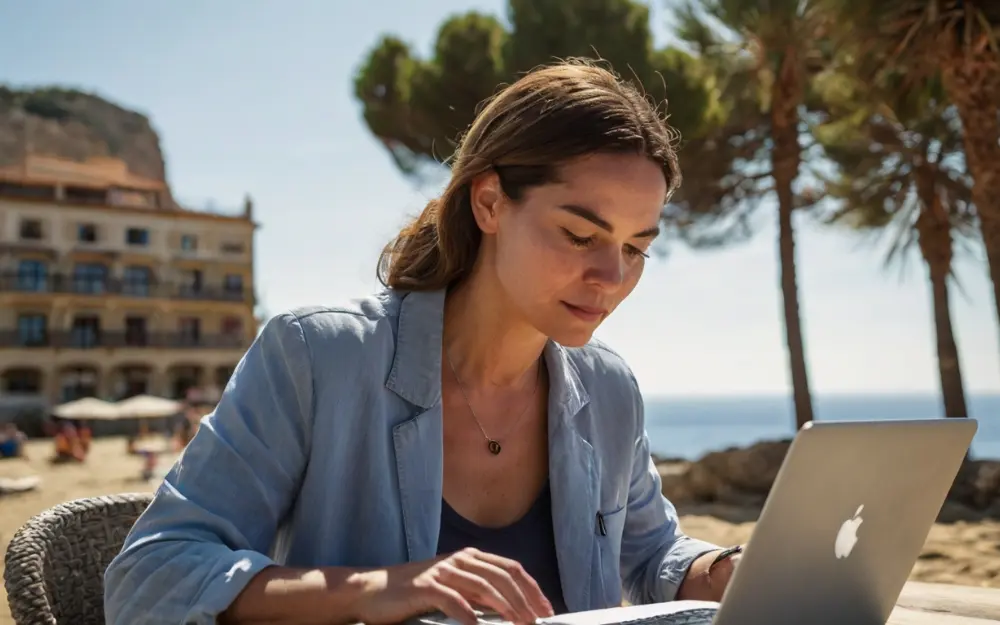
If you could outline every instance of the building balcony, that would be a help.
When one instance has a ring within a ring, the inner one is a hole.
[[[245,349],[249,343],[243,336],[222,334],[204,334],[193,336],[189,334],[173,332],[157,333],[145,333],[118,331],[103,331],[95,332],[88,329],[84,331],[74,330],[48,332],[43,336],[27,336],[15,330],[0,330],[0,348],[37,349],[144,349]]]
[[[89,276],[84,277],[62,274],[52,274],[45,276],[14,273],[0,274],[0,292],[70,294],[85,296],[106,297],[110,295],[134,298],[169,299],[208,301],[251,302],[250,293],[245,289],[235,289],[218,286],[195,286],[187,284],[175,284],[163,282],[145,282],[129,281],[113,278],[99,279]]]

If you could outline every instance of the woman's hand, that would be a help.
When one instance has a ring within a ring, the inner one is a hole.
[[[720,601],[741,558],[741,553],[737,552],[713,564],[722,551],[714,551],[705,554],[696,559],[690,568],[678,591],[677,599],[686,600]]]
[[[362,573],[362,588],[354,618],[367,625],[381,625],[399,622],[428,612],[439,611],[465,625],[476,625],[477,619],[474,608],[497,612],[503,619],[520,624],[530,624],[539,618],[553,615],[552,607],[536,583],[516,561],[472,549],[466,549],[447,556],[424,562],[410,563]]]

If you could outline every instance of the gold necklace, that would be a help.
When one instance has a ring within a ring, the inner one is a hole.
[[[445,355],[456,382],[475,422],[481,431],[487,443],[487,447],[491,454],[498,455],[502,450],[502,446],[498,440],[490,437],[484,429],[473,408],[448,352],[445,349]],[[536,375],[535,385],[530,398],[518,418],[510,429],[511,433],[520,422],[533,402],[534,396],[536,395],[539,384],[541,367],[539,363]]]

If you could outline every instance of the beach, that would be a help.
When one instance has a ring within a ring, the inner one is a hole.
[[[140,481],[142,458],[126,454],[125,440],[121,438],[96,439],[86,465],[70,464],[53,465],[48,462],[54,446],[50,440],[29,441],[27,459],[0,460],[0,477],[11,478],[39,475],[43,481],[36,491],[0,497],[0,549],[4,553],[15,531],[32,516],[52,506],[71,499],[127,492],[152,492],[158,483]],[[1000,523],[992,520],[937,523],[931,531],[923,552],[912,573],[912,580],[1000,587]],[[683,529],[690,535],[724,545],[746,542],[751,533],[756,513],[755,508],[716,504],[679,505]],[[0,609],[0,625],[13,625],[8,609]],[[160,471],[165,471],[171,458],[164,457]],[[4,607],[7,595],[2,594]]]

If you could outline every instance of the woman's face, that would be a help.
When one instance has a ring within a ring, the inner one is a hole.
[[[474,186],[473,202],[480,225],[490,240],[498,280],[516,308],[520,310],[527,322],[545,335],[566,346],[584,345],[598,326],[632,292],[642,274],[650,245],[655,236],[666,192],[666,182],[660,166],[644,156],[596,154],[572,162],[561,168],[558,182],[530,189],[517,204],[489,188],[497,184],[495,179]]]

